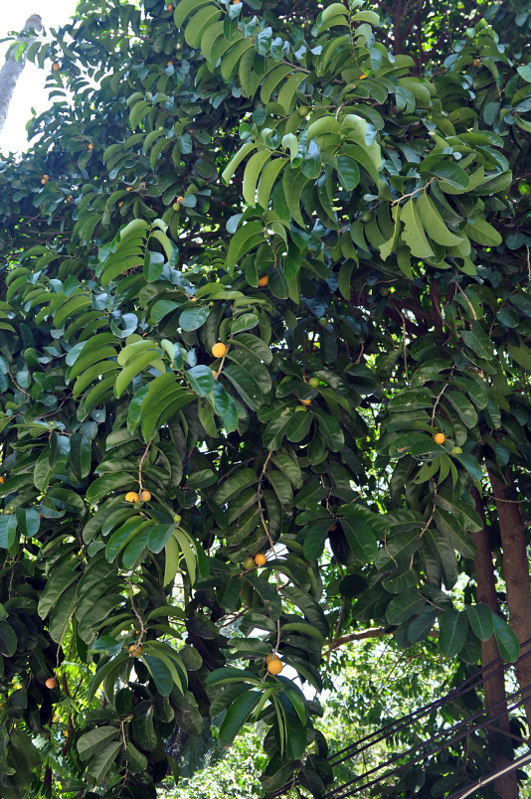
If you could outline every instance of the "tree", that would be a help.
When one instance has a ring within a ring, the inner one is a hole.
[[[5,63],[0,71],[0,132],[6,120],[8,109],[16,84],[25,64],[24,52],[30,41],[35,38],[35,32],[39,32],[42,28],[42,22],[39,15],[35,14],[29,17],[25,24],[20,40],[11,48]],[[29,37],[23,35],[25,32],[29,32]]]
[[[148,797],[208,737],[209,719],[222,718],[218,742],[227,746],[246,722],[260,720],[266,726],[263,788],[268,795],[294,779],[310,794],[321,796],[332,779],[325,738],[313,721],[322,710],[292,678],[267,672],[266,656],[278,652],[304,683],[321,690],[322,651],[333,652],[352,638],[392,634],[403,649],[426,640],[449,659],[488,666],[497,653],[513,662],[530,637],[529,576],[524,568],[529,504],[529,297],[529,238],[525,236],[530,65],[519,64],[520,16],[508,6],[490,9],[516,44],[514,51],[484,19],[466,27],[449,55],[433,47],[433,62],[404,36],[395,54],[378,39],[379,15],[358,5],[275,2],[147,1],[136,5],[87,0],[51,44],[33,43],[26,56],[49,68],[54,106],[31,124],[38,141],[21,161],[1,164],[0,210],[4,223],[0,329],[1,434],[3,485],[0,650],[4,663],[0,784],[3,796]],[[436,789],[446,793],[489,770],[488,746],[455,757]],[[494,768],[506,762],[521,728],[504,716],[492,731]],[[497,787],[503,799],[517,795],[514,774]],[[527,659],[517,665],[522,691],[531,684]],[[250,559],[264,552],[267,561],[257,569]],[[425,24],[438,33],[428,6]]]

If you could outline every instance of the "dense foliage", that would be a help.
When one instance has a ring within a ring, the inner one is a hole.
[[[409,10],[379,33],[380,16],[356,0],[350,4],[255,0],[237,2],[144,0],[138,4],[81,0],[76,19],[47,42],[30,44],[26,54],[50,71],[53,107],[30,125],[37,142],[20,162],[7,156],[0,166],[0,215],[3,221],[0,302],[0,444],[2,448],[0,613],[1,692],[0,785],[2,796],[151,797],[166,778],[201,761],[215,719],[220,746],[228,746],[246,722],[261,720],[267,760],[261,783],[268,794],[296,776],[317,797],[331,781],[326,739],[314,723],[323,710],[300,685],[320,691],[327,653],[369,626],[391,633],[403,649],[437,635],[439,652],[476,669],[482,642],[495,640],[504,659],[515,660],[531,626],[529,579],[521,589],[515,616],[507,568],[522,563],[502,541],[510,625],[503,582],[499,590],[500,612],[477,597],[476,543],[481,533],[498,559],[507,506],[529,511],[531,455],[529,245],[526,229],[531,68],[519,51],[529,20],[524,6],[488,7],[491,23],[454,6],[454,27],[423,10],[429,52],[406,30]],[[439,796],[489,768],[486,746],[453,755],[448,773],[430,784]],[[291,669],[275,676],[266,669],[266,655],[276,652]],[[250,559],[261,552],[268,558],[259,569]]]

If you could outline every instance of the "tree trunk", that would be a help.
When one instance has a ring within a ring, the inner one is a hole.
[[[486,604],[494,613],[498,612],[494,573],[488,528],[486,522],[483,504],[478,490],[473,488],[476,509],[483,522],[483,530],[470,534],[476,547],[476,554],[474,559],[477,587],[477,602]],[[498,715],[507,706],[503,671],[496,673],[489,677],[489,665],[500,656],[495,638],[493,634],[488,641],[481,641],[481,661],[486,679],[483,686],[486,712],[493,708],[492,715]],[[518,799],[519,793],[515,772],[510,772],[496,780],[495,787],[501,799]],[[501,770],[510,763],[498,744],[496,732],[489,730],[488,735],[489,747],[492,755],[491,762],[494,770]],[[501,731],[497,734],[509,733],[509,719],[507,711],[493,723]]]
[[[503,554],[503,565],[510,624],[521,645],[531,638],[531,589],[525,535],[525,526],[521,515],[516,493],[512,491],[512,480],[509,470],[506,474],[507,484],[502,483],[494,474],[489,474],[498,514]],[[524,705],[529,729],[531,732],[531,656],[523,659],[516,667],[516,675],[525,700]]]
[[[0,71],[0,132],[6,120],[9,106],[16,84],[24,67],[26,59],[24,55],[19,62],[16,57],[17,46],[20,42],[30,40],[36,36],[21,37],[12,48],[6,61]],[[23,30],[28,32],[31,28],[38,32],[42,29],[42,21],[40,15],[34,14],[27,19]]]

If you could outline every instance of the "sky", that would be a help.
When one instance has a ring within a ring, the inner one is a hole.
[[[47,71],[39,69],[31,63],[27,63],[15,89],[4,128],[0,133],[0,152],[23,152],[27,147],[26,123],[30,119],[32,106],[39,113],[49,105],[44,86]],[[78,0],[1,0],[2,10],[0,17],[0,39],[5,37],[10,31],[22,29],[28,17],[33,13],[40,14],[46,28],[55,27],[66,23],[74,12]],[[0,67],[4,62],[8,43],[0,43]]]

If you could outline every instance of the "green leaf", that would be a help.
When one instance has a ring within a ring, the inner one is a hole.
[[[16,652],[18,643],[16,634],[11,626],[6,622],[2,621],[0,624],[0,653],[6,657],[12,657]]]
[[[204,365],[198,365],[186,371],[186,378],[194,392],[198,395],[206,397],[212,393],[214,386],[214,376],[212,370]]]
[[[469,623],[474,633],[480,640],[485,641],[489,639],[493,633],[494,629],[493,620],[493,615],[491,609],[485,604],[482,603],[474,605],[466,605],[466,611]]]
[[[444,191],[444,184],[448,184],[452,187],[457,189],[466,190],[469,184],[469,179],[467,174],[457,163],[434,156],[428,156],[420,165],[421,173],[425,173],[437,177],[441,182]]]
[[[520,645],[518,639],[513,631],[506,621],[496,614],[492,612],[492,619],[495,637],[501,657],[507,662],[514,662],[518,659],[520,652]]]
[[[78,739],[77,746],[78,753],[82,761],[87,760],[100,749],[103,744],[113,738],[117,737],[119,731],[116,727],[108,726],[102,726],[85,733]]]
[[[299,534],[303,542],[303,553],[305,558],[310,562],[314,562],[322,554],[328,531],[332,525],[332,520],[327,519],[313,521],[309,524],[304,526]]]
[[[360,179],[360,172],[357,162],[352,158],[343,155],[338,157],[337,162],[337,170],[339,179],[344,189],[351,192],[359,183]]]
[[[17,520],[17,516],[13,515],[5,515],[0,518],[0,548],[9,549],[13,544],[15,540],[18,521]]]
[[[401,220],[404,224],[404,229],[402,233],[402,239],[407,244],[411,251],[412,255],[422,259],[434,257],[434,253],[426,237],[425,231],[418,213],[416,209],[416,205],[411,198],[403,207],[401,211]]]
[[[465,225],[464,230],[469,237],[474,241],[479,243],[485,246],[492,247],[500,245],[502,242],[502,236],[497,230],[484,219],[477,218]]]
[[[183,310],[179,318],[179,326],[185,331],[194,331],[200,328],[207,320],[211,311],[208,306],[204,307],[196,307]]]
[[[400,624],[412,617],[417,615],[426,607],[426,603],[423,597],[419,595],[416,591],[406,591],[392,599],[387,607],[386,614],[386,618],[389,624],[394,625]]]
[[[225,747],[229,746],[247,721],[258,702],[261,696],[260,692],[248,690],[240,694],[233,703],[229,707],[219,730],[219,741],[220,745]]]
[[[149,528],[149,533],[147,541],[147,545],[150,551],[156,554],[162,551],[170,538],[174,528],[174,524],[158,524]]]
[[[110,742],[98,751],[89,763],[87,770],[98,784],[102,782],[112,766],[123,745],[121,740],[116,742]]]
[[[154,282],[158,280],[162,273],[165,261],[163,253],[153,252],[147,250],[145,254],[143,271],[145,279],[149,282]]]
[[[439,648],[443,655],[450,658],[459,653],[465,644],[468,632],[468,626],[467,615],[465,611],[459,612],[453,609],[444,612],[439,619]]]
[[[449,247],[458,246],[463,242],[463,238],[455,235],[448,229],[442,217],[434,203],[429,198],[427,191],[418,194],[417,207],[422,223],[430,238],[437,243]]]
[[[161,694],[166,696],[170,694],[174,684],[173,678],[170,670],[166,664],[159,657],[143,654],[141,659],[147,667],[154,681],[157,691]]]
[[[344,533],[350,548],[355,557],[363,563],[368,563],[374,560],[378,551],[376,538],[370,527],[366,524],[360,518],[356,519],[343,518],[341,521],[341,527]]]

